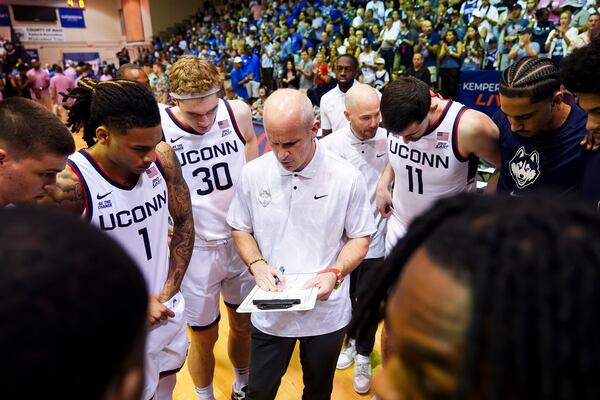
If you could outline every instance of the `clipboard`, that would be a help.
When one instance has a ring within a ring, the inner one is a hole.
[[[283,292],[267,292],[255,286],[247,297],[243,301],[236,311],[239,313],[270,312],[305,311],[314,309],[319,288],[313,287],[306,289],[302,289],[306,281],[316,276],[316,273],[305,273],[301,274],[285,274],[286,284]]]

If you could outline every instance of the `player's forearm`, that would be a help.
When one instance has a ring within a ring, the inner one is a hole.
[[[350,274],[363,260],[367,254],[369,248],[370,240],[369,235],[364,237],[354,238],[349,239],[342,248],[335,263],[334,268],[338,268],[343,275],[346,276]]]
[[[192,255],[195,235],[193,219],[191,218],[174,219],[174,232],[170,248],[169,271],[160,298],[162,303],[169,299],[179,291],[182,281],[189,264]]]
[[[383,173],[379,180],[377,187],[377,191],[389,191],[390,189],[391,184],[394,180],[395,177],[394,174],[393,168],[392,168],[390,163],[388,163],[385,168]]]

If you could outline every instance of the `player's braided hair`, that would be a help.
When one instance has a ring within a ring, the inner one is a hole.
[[[377,322],[381,314],[377,311],[398,279],[406,262],[418,248],[423,247],[433,261],[470,290],[472,302],[468,335],[465,339],[459,392],[446,398],[517,399],[595,399],[600,397],[600,382],[596,376],[600,366],[600,348],[599,323],[595,312],[600,306],[600,217],[586,205],[577,201],[559,201],[537,196],[532,198],[480,197],[467,194],[437,202],[432,209],[412,223],[405,237],[400,241],[368,290],[358,294],[365,300],[360,303],[352,324],[358,328],[359,337],[368,325]],[[423,383],[423,393],[434,391]]]
[[[524,57],[503,71],[500,87],[500,93],[507,97],[529,97],[533,103],[549,98],[560,89],[559,69],[555,63],[550,59],[543,57]]]
[[[561,78],[563,83],[568,90],[577,93],[589,93],[600,94],[600,36],[596,36],[587,46],[577,49],[563,60],[561,67]]]
[[[120,80],[100,82],[92,79],[83,79],[78,81],[78,86],[67,93],[61,93],[67,98],[75,99],[69,107],[69,113],[67,124],[74,134],[83,128],[83,138],[90,147],[95,143],[96,129],[102,125],[106,126],[109,130],[123,134],[127,129],[136,128],[147,128],[157,126],[160,122],[160,115],[158,106],[152,94],[144,85],[132,81]]]

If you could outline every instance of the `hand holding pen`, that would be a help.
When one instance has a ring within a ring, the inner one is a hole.
[[[265,260],[261,259],[251,263],[249,267],[250,271],[254,276],[257,286],[264,291],[283,291],[285,285],[284,268],[281,266],[279,270],[268,264]]]

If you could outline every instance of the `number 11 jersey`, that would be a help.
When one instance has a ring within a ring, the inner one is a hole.
[[[245,140],[238,126],[231,108],[227,101],[220,99],[214,123],[207,133],[200,134],[177,118],[169,106],[160,105],[161,121],[165,141],[173,148],[181,165],[183,176],[189,188],[193,209],[196,238],[202,241],[210,241],[231,238],[231,229],[226,222],[226,216],[235,191],[235,187],[245,162]]]

